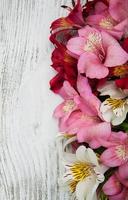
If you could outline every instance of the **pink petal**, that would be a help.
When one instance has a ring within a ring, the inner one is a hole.
[[[123,188],[121,192],[119,194],[111,196],[109,196],[109,200],[128,200],[126,198],[128,194],[128,190],[125,188]]]
[[[60,118],[64,116],[63,107],[65,104],[65,102],[62,103],[56,107],[55,112],[54,110],[53,116],[56,118]]]
[[[104,64],[105,66],[110,67],[111,67],[124,64],[125,63],[128,61],[128,54],[127,54],[116,40],[117,39],[115,39],[111,36],[103,31],[102,32],[103,43],[105,50],[106,48],[106,58]]]
[[[111,147],[119,145],[124,144],[127,139],[128,139],[128,135],[123,132],[119,131],[121,132],[112,132],[108,141],[103,142],[103,146],[108,148]]]
[[[100,158],[101,162],[105,165],[111,167],[116,167],[122,165],[124,162],[125,164],[125,161],[119,157],[117,153],[115,152],[117,151],[116,147],[111,147],[109,148],[103,152]]]
[[[104,17],[104,16],[100,14],[96,15],[91,15],[86,18],[87,23],[90,25],[99,25],[100,21],[105,18]]]
[[[116,30],[124,32],[128,25],[128,18],[124,20],[116,25],[114,28]]]
[[[95,78],[100,79],[106,77],[108,74],[108,69],[102,64],[101,63],[98,57],[94,54],[90,52],[91,53],[85,53],[80,56],[78,63],[78,71],[81,73],[86,73],[86,76],[90,78]]]
[[[101,102],[100,101],[95,95],[93,95],[91,88],[88,82],[88,79],[80,75],[78,77],[77,83],[77,87],[79,92],[81,96],[82,97],[83,97],[86,103],[92,112],[96,115],[98,115],[99,110]]]
[[[107,195],[115,195],[119,193],[120,193],[122,188],[120,183],[116,176],[117,175],[113,175],[113,177],[112,175],[104,185],[103,188],[104,193]]]
[[[87,39],[90,33],[96,33],[100,34],[100,32],[98,30],[87,25],[88,26],[86,26],[78,31],[79,35],[80,36],[84,38],[85,38],[85,41]]]
[[[127,187],[128,187],[128,162],[123,165],[119,167],[118,173],[118,177],[121,183]]]
[[[104,3],[99,1],[99,3],[98,1],[96,5],[95,6],[95,12],[96,14],[100,14],[106,11],[107,9],[108,11],[108,8]]]
[[[102,146],[102,141],[103,139],[106,140],[108,139],[111,133],[111,131],[110,124],[105,122],[98,123],[94,122],[95,123],[90,126],[87,126],[86,128],[86,126],[79,130],[79,131],[77,135],[78,137],[78,141],[81,142],[87,142],[91,144],[96,144],[92,142],[92,141],[96,140],[97,142],[97,148],[101,146]],[[91,146],[92,148],[94,147],[92,146]]]
[[[73,53],[77,55],[82,55],[80,54],[84,53],[84,51],[85,39],[81,37],[77,37],[70,39],[67,44],[67,49]]]
[[[115,20],[120,21],[126,18],[127,16],[128,18],[128,11],[127,13],[128,9],[128,1],[126,0],[109,0],[109,11],[111,15]]]
[[[68,81],[65,81],[63,85],[63,87],[69,98],[73,98],[74,96],[78,95],[78,94],[74,88],[72,87]]]

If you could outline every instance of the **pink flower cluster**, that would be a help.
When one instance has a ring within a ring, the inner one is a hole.
[[[128,0],[99,0],[87,1],[84,5],[78,0],[76,2],[72,0],[73,8],[66,6],[62,6],[70,11],[69,16],[60,18],[53,22],[51,26],[52,31],[51,33],[50,40],[55,46],[52,56],[52,67],[56,70],[57,74],[55,76],[50,82],[51,89],[56,93],[62,97],[63,101],[54,111],[54,116],[58,121],[59,131],[71,137],[76,136],[77,140],[78,146],[82,145],[92,148],[99,158],[99,162],[109,169],[107,170],[105,176],[105,181],[103,182],[102,189],[106,199],[113,200],[128,200],[128,115],[127,117],[128,109]]]

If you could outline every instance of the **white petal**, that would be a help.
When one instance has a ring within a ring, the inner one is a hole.
[[[71,153],[64,152],[63,155],[63,162],[66,163],[73,163],[77,161],[77,159],[75,154]]]
[[[90,162],[90,158],[88,156],[87,148],[86,147],[82,145],[82,146],[79,147],[76,152],[76,157],[79,161],[86,162]]]
[[[98,160],[96,155],[92,149],[91,148],[87,148],[89,158],[90,162],[91,163],[97,166],[99,166]]]
[[[73,142],[77,140],[77,138],[78,137],[74,136],[72,137],[65,141],[67,142],[64,142],[63,151],[65,151],[66,147]]]
[[[101,113],[104,113],[110,109],[111,109],[111,107],[108,103],[106,99],[101,105],[100,109]]]
[[[87,199],[88,193],[90,193],[91,192],[93,187],[94,187],[95,181],[94,177],[91,176],[91,177],[86,178],[85,180],[78,183],[76,187],[76,195],[78,199],[79,200],[86,200],[84,199],[88,200]],[[88,199],[89,200],[94,200],[92,199]]]
[[[113,115],[112,124],[113,125],[115,126],[120,124],[126,119],[127,111],[125,109],[125,112],[123,112],[122,116],[117,117],[116,115]]]
[[[104,84],[106,85],[101,86],[103,87],[98,88],[98,91],[102,93],[99,95],[103,96],[108,95],[113,98],[123,98],[127,96],[127,94],[118,88],[116,87],[118,86],[116,86],[114,81],[110,81],[106,83]]]
[[[112,110],[111,109],[109,110],[104,113],[102,113],[102,115],[103,119],[107,122],[111,122],[112,119],[114,114]]]
[[[98,181],[94,186],[93,184],[93,188],[92,186],[90,193],[89,191],[88,194],[86,198],[86,200],[97,200],[97,198],[96,191],[99,185]]]

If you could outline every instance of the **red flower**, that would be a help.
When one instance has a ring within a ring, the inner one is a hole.
[[[51,90],[52,90],[56,93],[58,93],[60,89],[63,85],[63,83],[65,80],[69,81],[70,84],[75,88],[76,88],[77,74],[77,61],[76,59],[71,57],[67,52],[67,49],[63,46],[59,47],[61,48],[56,47],[52,54],[52,62],[53,62],[52,66],[58,73],[50,82],[50,86]]]
[[[122,89],[128,89],[128,77],[124,77],[124,78],[119,79],[115,81],[115,82],[117,86],[118,87]]]
[[[82,13],[82,9],[81,5],[80,0],[77,0],[77,3],[73,9],[70,9],[71,11],[67,17],[63,17],[58,19],[54,21],[51,25],[52,32],[55,32],[59,30],[66,29],[72,29],[73,27],[78,28],[82,27],[85,24]]]

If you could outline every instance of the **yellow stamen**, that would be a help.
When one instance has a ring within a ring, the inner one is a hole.
[[[109,98],[105,101],[107,101],[107,104],[111,106],[112,110],[114,110],[118,108],[121,108],[121,106],[123,110],[126,100],[122,99],[117,99]]]
[[[101,38],[100,34],[93,32],[89,34],[88,37],[87,42],[84,48],[84,50],[89,52],[93,50],[93,51],[97,49],[96,48],[100,46],[101,48]]]
[[[128,159],[128,147],[127,149],[125,145],[120,145],[116,147],[116,153],[119,158],[124,160]]]
[[[104,18],[100,21],[99,25],[103,28],[111,30],[113,27],[115,23],[113,19],[109,16],[105,18]]]
[[[64,103],[66,104],[63,106],[63,111],[66,113],[73,110],[75,106],[75,102],[72,100],[68,100]]]
[[[69,139],[75,136],[75,134],[67,133],[63,134],[63,136],[67,139]]]
[[[83,162],[76,162],[78,163],[74,163],[73,167],[72,165],[70,169],[72,173],[73,179],[78,182],[83,180],[88,177],[92,174],[92,167],[89,163]]]
[[[114,68],[113,74],[116,76],[123,76],[128,74],[128,64],[120,66],[118,66]]]
[[[69,186],[71,193],[74,193],[76,189],[77,183],[78,185],[78,181],[72,180],[69,184]]]

